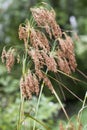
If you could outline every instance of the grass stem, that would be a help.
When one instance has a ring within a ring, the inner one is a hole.
[[[39,106],[40,102],[43,89],[44,85],[44,80],[43,83],[42,83],[40,92],[37,104],[35,114],[35,119],[37,117]],[[36,122],[37,121],[34,121],[33,130],[35,130]],[[47,74],[48,70],[47,69],[45,74]]]
[[[58,95],[54,89],[53,87],[53,93],[61,106],[62,109],[67,119],[68,121],[69,119],[69,117],[61,101]]]

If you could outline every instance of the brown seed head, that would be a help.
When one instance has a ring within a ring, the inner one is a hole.
[[[39,83],[37,78],[35,74],[33,76],[33,80],[35,87],[35,92],[37,96],[39,93]]]
[[[43,80],[45,84],[50,90],[53,94],[53,86],[51,82],[47,76],[43,74]]]
[[[35,74],[32,75],[30,71],[29,70],[28,74],[26,74],[24,78],[21,78],[20,83],[20,88],[22,92],[22,95],[26,98],[32,99],[30,98],[32,98],[32,94],[35,93],[36,93],[37,96],[39,93],[39,83],[37,78]]]
[[[14,52],[15,50],[10,48],[6,54],[6,67],[9,73],[11,71],[12,67],[14,64],[15,59],[14,56]]]
[[[57,55],[58,55],[58,60],[59,58],[58,63],[60,70],[64,71],[65,73],[69,74],[72,72],[70,71],[75,71],[75,70],[77,66],[75,58],[74,49],[74,47],[72,39],[68,36],[67,35],[66,33],[63,33],[65,37],[65,39],[60,38],[58,39],[59,43],[60,50],[59,48]]]
[[[21,77],[20,82],[20,89],[24,98],[28,97],[27,96],[26,93],[25,82],[23,77]],[[30,94],[30,96],[31,96],[31,95]]]
[[[49,51],[50,49],[50,47],[47,39],[45,35],[43,35],[45,34],[39,31],[34,30],[36,29],[31,29],[30,37],[30,41],[33,47],[35,47],[37,49],[42,49],[46,51]]]
[[[57,65],[53,56],[51,54],[50,56],[47,54],[43,52],[42,54],[45,62],[45,64],[47,67],[49,71],[57,72]]]
[[[25,39],[28,37],[27,26],[23,27],[21,24],[19,27],[19,38],[20,40]]]
[[[50,10],[50,11],[42,7],[38,8],[31,8],[31,11],[34,18],[38,25],[38,26],[43,27],[45,28],[51,39],[52,37],[52,35],[53,33],[53,35],[55,38],[55,39],[62,36],[62,33],[60,28],[59,25],[57,25],[55,18],[55,14],[53,10]],[[52,32],[51,34],[51,30]]]

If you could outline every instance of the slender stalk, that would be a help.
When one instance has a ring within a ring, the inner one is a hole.
[[[76,69],[81,75],[87,79],[87,75],[86,75],[81,71],[78,69]]]
[[[81,82],[85,84],[87,84],[87,83],[86,83],[83,81],[79,79],[69,75],[59,70],[57,70],[58,72],[70,78],[79,82]]]
[[[36,119],[38,111],[40,102],[41,97],[44,85],[44,82],[41,86],[41,88],[38,100],[36,108],[35,117]],[[35,130],[36,121],[34,120],[33,130]]]
[[[21,125],[24,121],[25,120],[29,117],[31,119],[35,121],[42,126],[47,130],[50,130],[50,128],[48,127],[42,122],[38,120],[32,116],[28,113],[24,112],[26,113],[24,113],[26,117],[24,117],[26,118],[21,121]]]
[[[66,87],[68,86],[66,86],[62,83],[51,76],[47,74],[47,76],[54,80],[59,84],[61,85],[68,91],[81,102],[83,103],[83,100],[81,99],[69,89]],[[43,71],[43,73],[44,73],[44,72]]]
[[[44,85],[44,80],[43,83],[42,83],[40,92],[37,104],[35,114],[35,119],[37,117],[39,106],[40,102],[43,89]],[[37,121],[34,121],[33,130],[35,130],[36,122]],[[47,74],[48,70],[47,69],[45,74]]]
[[[50,130],[45,124],[31,116],[28,116],[32,119],[36,121],[34,122],[36,122],[43,126],[45,129]]]
[[[53,87],[53,93],[61,106],[64,113],[67,119],[68,121],[69,119],[69,117],[61,101],[58,95],[54,89]]]
[[[62,94],[65,101],[66,101],[66,97],[65,96],[64,91],[61,84],[59,84],[60,90]],[[57,74],[55,74],[56,79],[58,80],[58,78],[61,83],[61,78],[59,74],[58,73],[58,77]]]
[[[82,106],[82,107],[78,113],[78,119],[80,123],[81,119],[83,109],[87,107],[87,106],[85,106],[86,101],[87,97],[87,92],[86,92]]]
[[[23,120],[24,114],[24,106],[23,108],[24,104],[23,106],[24,102],[24,99],[22,95],[22,92],[20,90],[21,98],[20,106],[19,113],[19,118],[17,128],[17,130],[21,130],[21,121]]]
[[[21,98],[20,107],[19,112],[20,110],[19,115],[19,119],[17,127],[17,130],[21,130],[21,121],[23,120],[24,116],[24,97],[23,99],[21,88],[20,90],[20,94]],[[24,49],[26,49],[25,52],[25,58],[23,58],[23,63],[22,74],[24,77],[26,70],[26,66],[27,52],[27,48]]]

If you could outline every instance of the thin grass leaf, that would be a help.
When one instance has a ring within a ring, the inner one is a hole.
[[[24,113],[24,114],[26,118],[29,117],[30,118],[41,125],[42,126],[47,130],[50,130],[50,128],[49,128],[42,122],[31,116],[29,113],[25,112]],[[22,122],[21,121],[21,123],[22,123]]]
[[[69,119],[69,117],[61,101],[58,95],[54,89],[53,87],[53,93],[61,106],[62,109],[67,119],[68,121]]]
[[[84,74],[81,70],[77,69],[76,69],[81,75],[87,79],[87,75]]]
[[[62,85],[59,84],[59,87],[65,101],[66,100],[65,94],[64,94],[64,91],[63,91]],[[57,74],[55,74],[55,76],[57,80],[59,79],[61,81],[61,78],[60,75],[58,74],[58,77],[57,77]],[[57,79],[58,78],[58,79]]]
[[[82,81],[79,79],[69,75],[57,69],[58,72],[70,78],[79,82],[83,82],[81,83],[87,84],[86,82]]]
[[[59,84],[61,85],[68,91],[81,102],[83,103],[83,100],[81,99],[69,89],[66,87],[68,86],[66,86],[62,83],[51,76],[47,74],[47,76],[54,80]],[[43,70],[42,72],[44,73]]]

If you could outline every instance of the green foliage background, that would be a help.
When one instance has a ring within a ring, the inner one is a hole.
[[[60,25],[63,30],[73,30],[70,24],[69,19],[70,16],[75,16],[77,21],[77,26],[78,34],[80,39],[81,40],[77,41],[73,38],[75,43],[75,49],[78,67],[84,74],[87,74],[87,16],[87,0],[43,0],[44,1],[42,2],[46,2],[52,6],[56,12],[56,16],[58,24]],[[26,18],[30,19],[30,15],[31,15],[29,11],[30,7],[34,6],[38,4],[43,1],[42,0],[0,0],[0,56],[1,54],[2,48],[5,46],[10,47],[8,46],[16,47],[20,49],[23,48],[23,41],[19,41],[18,34],[18,28],[20,23],[24,22]],[[18,117],[19,111],[20,98],[19,91],[19,81],[21,74],[21,69],[20,65],[16,64],[15,64],[14,68],[10,74],[8,74],[6,69],[4,65],[2,64],[0,59],[0,130],[14,130],[17,124]],[[43,100],[40,109],[39,119],[44,120],[46,120],[53,130],[56,130],[55,123],[55,119],[56,121],[56,125],[58,121],[58,108],[60,108],[58,104],[52,102],[53,99],[46,97],[47,96],[51,97],[51,93],[50,95],[49,92],[44,91],[45,95],[47,95],[42,97]],[[70,91],[71,90],[80,97],[83,98],[87,89],[87,85],[84,84],[79,82],[78,83],[74,83],[73,81],[68,78],[63,76],[64,75],[60,75],[65,85],[69,87]],[[70,93],[65,90],[64,90],[67,100],[67,102],[74,102],[79,106],[77,107],[76,105],[76,108],[80,109],[81,105]],[[86,82],[85,78],[79,74],[77,71],[76,73],[72,75]],[[85,120],[85,116],[87,115],[87,111],[85,110],[83,114],[82,122],[86,125],[87,123]],[[56,83],[56,90],[63,101],[63,97],[59,89],[59,87]],[[32,101],[30,101],[30,107],[33,107],[32,106],[37,99],[36,98]],[[52,106],[49,106],[48,102],[53,103]],[[27,103],[25,105],[27,110],[29,110]],[[73,107],[71,103],[72,110],[71,113],[73,112],[74,106]],[[30,129],[32,129],[32,126],[30,126]],[[56,116],[55,118],[55,114],[56,112]],[[76,114],[76,110],[75,113],[73,114]],[[50,112],[49,110],[50,107]]]

